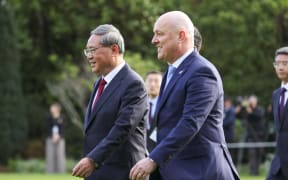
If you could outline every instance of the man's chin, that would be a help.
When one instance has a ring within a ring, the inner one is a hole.
[[[92,68],[91,70],[92,72],[93,73],[97,75],[101,74],[97,71],[97,70]]]
[[[164,61],[163,57],[159,55],[157,56],[158,60],[163,61]]]

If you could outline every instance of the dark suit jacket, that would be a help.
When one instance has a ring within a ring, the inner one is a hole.
[[[260,106],[258,104],[256,108],[252,108],[252,112],[247,114],[247,125],[246,123],[247,129],[247,141],[250,142],[260,142],[265,140],[265,118],[264,120],[265,113],[264,109]]]
[[[147,95],[143,81],[141,77],[131,70],[129,66],[125,65],[107,86],[94,108],[93,112],[90,113],[91,109],[91,105],[99,84],[99,80],[96,81],[96,85],[90,99],[85,118],[84,156],[88,157],[94,160],[100,167],[94,171],[92,175],[88,179],[102,179],[109,180],[116,179],[123,180],[129,179],[129,172],[135,163],[145,157],[146,153],[146,132],[145,123],[147,116],[146,116],[148,108],[147,103]]]
[[[224,109],[225,117],[223,120],[223,126],[225,137],[226,142],[231,143],[232,143],[234,139],[234,135],[235,119],[235,110],[234,106],[230,106],[232,107],[228,107],[230,108],[225,110]]]
[[[60,134],[61,138],[64,138],[64,133],[65,123],[65,119],[63,115],[61,113],[60,117],[56,118],[53,118],[50,114],[47,120],[48,133],[48,137],[51,138],[53,133],[53,127],[56,126],[60,129],[58,129],[59,131],[59,136]]]
[[[288,103],[286,103],[285,107],[284,120],[280,120],[279,117],[279,104],[281,87],[273,92],[272,101],[273,101],[272,106],[273,113],[274,117],[275,128],[276,134],[276,144],[277,142],[275,156],[272,161],[269,174],[268,173],[268,177],[272,175],[272,176],[277,174],[281,168],[283,175],[287,180],[288,178],[288,158],[287,154],[288,150]]]
[[[147,148],[150,153],[154,148],[156,146],[156,142],[151,139],[150,136],[152,134],[156,127],[156,122],[154,116],[154,114],[153,116],[151,112],[151,117],[148,118],[149,123],[150,127],[150,129],[147,129]],[[150,112],[151,111],[152,111],[149,107],[148,115]],[[156,102],[154,105],[156,106]]]
[[[180,65],[177,69],[164,92],[163,90],[166,80],[167,72],[162,83],[155,116],[157,123],[158,130],[157,139],[158,144],[149,156],[158,164],[160,172],[165,180],[178,180],[182,179],[205,180],[226,180],[239,179],[238,174],[234,166],[225,142],[223,129],[222,125],[223,121],[223,93],[222,82],[218,72],[214,66],[197,52],[193,51]]]

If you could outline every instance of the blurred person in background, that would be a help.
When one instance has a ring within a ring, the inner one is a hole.
[[[202,36],[198,28],[194,26],[194,46],[198,52],[200,52],[202,45]]]
[[[146,74],[145,83],[148,95],[149,109],[148,113],[147,132],[147,148],[149,152],[149,153],[153,150],[156,145],[157,138],[156,137],[157,131],[156,122],[154,117],[160,89],[160,87],[162,80],[162,73],[157,71],[151,71]],[[150,175],[149,179],[152,180],[157,180],[161,179],[160,175],[158,170],[156,170]]]
[[[61,112],[62,112],[62,108],[60,104],[58,103],[53,103],[50,107],[50,112],[49,116],[47,120],[48,134],[48,136],[46,140],[46,172],[49,173],[65,173],[66,170],[65,165],[65,158],[66,160],[65,149],[64,128],[64,118]]]
[[[223,126],[225,137],[226,144],[227,143],[233,143],[234,141],[235,122],[236,115],[235,108],[233,104],[232,98],[228,96],[225,96],[224,99],[224,113]],[[229,150],[231,154],[232,159],[235,160],[237,151],[238,150],[230,148]]]
[[[234,141],[234,137],[235,119],[235,109],[233,105],[232,99],[230,97],[226,96],[225,98],[224,96],[224,115],[223,126],[225,137],[226,142],[228,143],[232,143]]]
[[[265,140],[265,117],[265,111],[263,107],[259,106],[257,96],[253,95],[252,94],[249,98],[249,106],[246,107],[247,117],[246,127],[247,135],[247,142],[261,142]],[[248,152],[249,154],[249,162],[250,174],[253,175],[259,175],[259,168],[261,163],[261,159],[263,154],[263,149],[261,148],[249,148]]]
[[[287,156],[288,148],[288,110],[287,105],[288,91],[288,47],[283,47],[276,50],[274,63],[273,63],[277,76],[281,82],[281,86],[273,92],[272,97],[272,110],[274,117],[274,123],[276,135],[276,148],[275,155],[271,163],[270,171],[267,176],[267,180],[288,180],[288,154]]]
[[[155,136],[157,132],[156,123],[154,120],[155,111],[160,89],[160,87],[162,80],[162,73],[157,71],[151,71],[146,74],[145,83],[148,95],[149,110],[148,113],[147,132],[147,147],[149,152],[151,152],[154,148],[156,145],[156,136]]]
[[[267,137],[267,141],[275,141],[275,133],[274,120],[274,116],[272,108],[272,104],[270,103],[267,107],[265,115],[266,119],[267,132],[266,137]]]

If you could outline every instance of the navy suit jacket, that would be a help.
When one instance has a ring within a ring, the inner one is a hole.
[[[84,155],[94,160],[100,167],[94,170],[93,174],[88,179],[101,179],[110,180],[114,179],[125,180],[129,179],[129,172],[135,163],[145,157],[147,151],[146,148],[146,128],[145,124],[147,116],[148,105],[147,100],[148,99],[143,80],[140,76],[130,69],[130,67],[126,64],[106,87],[94,108],[94,109],[91,113],[91,105],[99,84],[100,80],[96,80],[96,85],[90,99],[85,118]]]
[[[178,180],[183,179],[204,180],[225,180],[240,179],[234,166],[225,142],[223,129],[222,125],[223,121],[223,91],[221,79],[215,67],[195,50],[180,64],[165,90],[163,90],[165,84],[167,73],[165,75],[162,83],[155,116],[158,128],[157,139],[158,144],[149,156],[158,164],[161,175],[166,180]]]
[[[225,110],[224,111],[225,116],[223,120],[223,126],[225,137],[226,142],[231,143],[233,142],[234,138],[235,119],[235,110],[234,106],[230,106],[232,107],[228,107],[230,108]]]
[[[268,175],[268,176],[272,175],[276,175],[279,171],[281,167],[282,171],[282,173],[285,178],[288,179],[288,158],[287,154],[288,150],[288,103],[286,103],[285,108],[284,119],[280,120],[279,117],[279,112],[280,96],[281,88],[274,90],[272,97],[272,108],[273,112],[275,129],[276,133],[276,152],[271,164],[270,171]]]

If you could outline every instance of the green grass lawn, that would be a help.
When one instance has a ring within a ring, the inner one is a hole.
[[[240,179],[243,180],[265,180],[266,176],[241,176]]]
[[[24,174],[4,173],[0,173],[0,179],[3,180],[57,180],[81,180],[81,178],[74,177],[69,174],[57,175],[39,174]],[[251,176],[243,175],[242,177],[241,175],[241,180],[264,180],[265,178],[265,176]]]
[[[3,180],[81,180],[81,178],[74,177],[69,174],[60,174],[62,175],[54,174],[56,175],[52,174],[34,174],[18,173],[0,173],[0,179]]]

